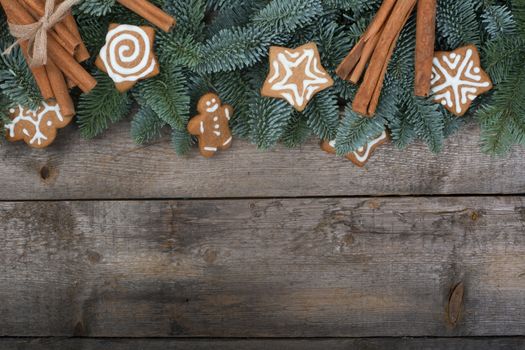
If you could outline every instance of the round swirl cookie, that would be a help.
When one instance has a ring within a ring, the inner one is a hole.
[[[130,89],[140,80],[151,78],[159,74],[159,65],[156,57],[153,51],[153,47],[155,36],[155,32],[153,28],[145,26],[140,26],[111,24],[106,39],[106,43],[102,48],[96,62],[96,66],[101,70],[107,73],[115,83],[116,87],[120,92],[124,92]]]

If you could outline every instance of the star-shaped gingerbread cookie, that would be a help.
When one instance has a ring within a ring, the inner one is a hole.
[[[352,152],[346,155],[346,158],[354,163],[357,167],[364,167],[371,158],[375,152],[377,148],[389,142],[390,141],[390,137],[387,131],[385,130],[378,136],[374,138],[369,139],[367,143],[354,152]],[[321,144],[321,149],[328,153],[332,154],[336,154],[336,144],[335,140],[331,141],[323,141]]]
[[[102,48],[96,62],[96,66],[101,70],[107,73],[115,83],[118,90],[124,92],[130,89],[140,80],[151,78],[159,74],[159,65],[156,57],[153,51],[154,47],[155,32],[153,28],[145,26],[123,25],[111,24],[108,32],[106,36],[106,43]]]
[[[297,111],[302,112],[306,107],[311,99],[318,93],[334,85],[333,80],[321,64],[320,56],[317,47],[316,43],[309,43],[296,49],[292,49],[274,46],[270,48],[270,71],[261,92],[262,96],[283,99],[289,102]]]
[[[441,104],[452,113],[458,116],[463,116],[468,110],[475,99],[480,95],[487,92],[492,89],[493,85],[491,80],[487,73],[482,70],[478,51],[475,45],[469,45],[450,52],[436,52],[434,57],[432,73],[431,90],[433,95],[434,101]]]

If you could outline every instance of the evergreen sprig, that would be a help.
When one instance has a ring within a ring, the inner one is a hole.
[[[235,136],[249,139],[262,149],[270,148],[280,141],[289,147],[299,146],[312,136],[327,140],[336,140],[337,152],[342,155],[360,148],[367,140],[388,128],[396,145],[402,148],[419,139],[427,143],[431,151],[439,152],[446,138],[458,130],[464,120],[455,117],[430,99],[415,98],[413,94],[415,35],[415,14],[410,19],[399,39],[388,70],[377,113],[374,118],[363,118],[352,112],[350,104],[357,88],[335,76],[334,70],[366,29],[383,0],[153,0],[177,19],[177,26],[169,33],[157,32],[155,50],[161,66],[161,75],[138,84],[130,93],[119,93],[108,76],[98,71],[95,76],[99,83],[95,90],[79,98],[77,121],[84,137],[94,137],[102,133],[114,122],[129,114],[134,103],[138,105],[131,123],[131,137],[139,144],[153,142],[170,128],[173,147],[180,155],[188,152],[196,140],[185,130],[188,120],[197,113],[195,107],[200,97],[207,92],[217,92],[224,104],[231,104],[235,112],[230,122]],[[515,144],[525,144],[525,69],[523,65],[525,54],[525,2],[521,0],[476,0],[446,1],[438,1],[436,50],[452,50],[466,44],[476,44],[480,50],[484,67],[495,84],[494,91],[478,99],[468,115],[475,115],[482,128],[483,151],[493,154],[504,154]],[[268,53],[271,46],[297,47],[311,41],[318,45],[323,65],[333,76],[336,85],[316,95],[304,112],[299,113],[284,101],[260,97],[260,90],[268,71]],[[109,23],[121,23],[145,25],[145,21],[112,0],[84,0],[74,10],[84,41],[91,52],[97,53],[103,44]],[[0,121],[6,122],[6,111],[14,105],[37,106],[42,100],[19,49],[0,59]],[[4,14],[0,12],[0,48],[6,48],[13,40],[8,33]],[[94,58],[86,64],[93,70]]]

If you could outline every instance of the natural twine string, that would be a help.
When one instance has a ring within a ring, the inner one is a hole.
[[[18,45],[22,42],[27,40],[29,44],[28,62],[31,67],[37,67],[47,64],[47,51],[48,31],[52,28],[65,17],[71,8],[83,0],[64,0],[55,10],[55,0],[46,0],[44,16],[34,23],[26,25],[21,25],[9,23],[10,34],[18,40],[5,50],[3,54],[8,54]]]

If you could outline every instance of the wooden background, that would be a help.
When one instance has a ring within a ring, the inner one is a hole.
[[[401,152],[390,146],[381,149],[365,170],[322,152],[314,139],[298,151],[280,148],[264,154],[245,142],[237,141],[232,149],[209,161],[198,156],[196,151],[184,159],[173,154],[168,137],[142,148],[131,143],[127,121],[114,126],[102,139],[83,141],[73,126],[61,132],[55,145],[44,151],[30,150],[23,144],[0,146],[0,349],[304,349],[524,349],[525,341],[525,150],[517,149],[505,158],[493,159],[479,152],[479,129],[471,124],[448,142],[442,155],[431,155],[422,144]]]

